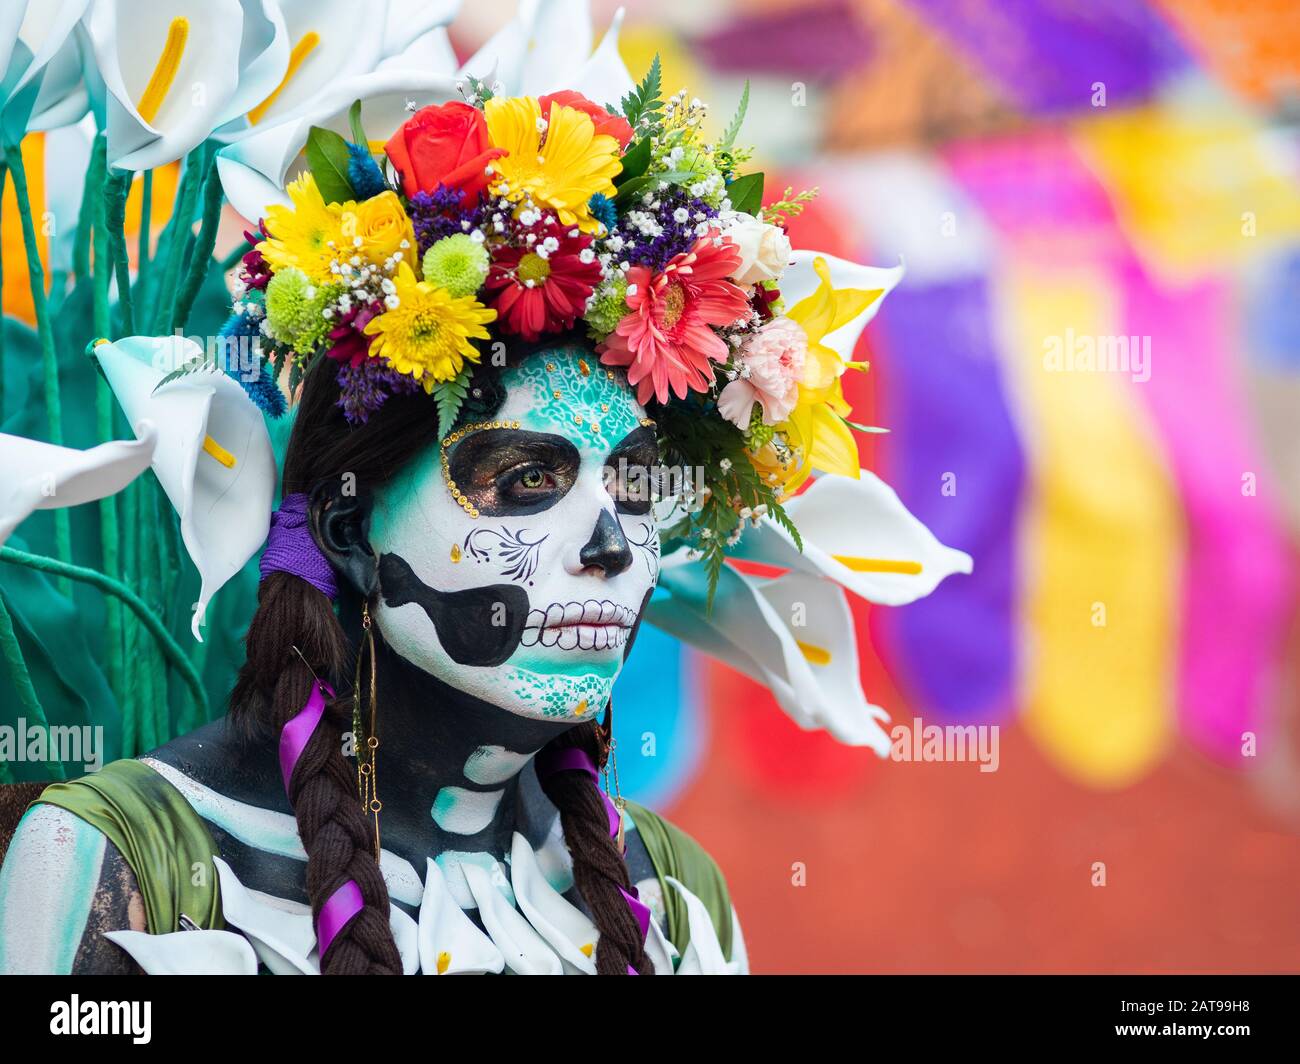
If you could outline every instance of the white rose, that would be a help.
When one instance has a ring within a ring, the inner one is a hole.
[[[726,230],[724,235],[736,245],[741,255],[741,263],[733,278],[740,284],[753,285],[763,281],[775,280],[780,277],[788,265],[792,255],[791,245],[784,231],[778,227],[743,213],[737,215],[737,222]]]

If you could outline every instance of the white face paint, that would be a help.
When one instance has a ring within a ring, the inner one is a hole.
[[[658,538],[648,499],[636,498],[657,458],[652,425],[621,377],[603,368],[588,349],[571,346],[540,350],[502,373],[507,397],[485,426],[473,421],[453,433],[447,446],[421,454],[374,498],[369,541],[381,561],[377,627],[390,646],[410,662],[453,687],[526,717],[579,720],[602,712],[622,663],[629,637],[658,574]],[[484,646],[501,648],[496,660],[484,661]]]

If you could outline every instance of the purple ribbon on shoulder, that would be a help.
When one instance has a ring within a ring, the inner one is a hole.
[[[577,746],[558,750],[545,749],[536,755],[535,762],[539,778],[544,779],[560,771],[580,771],[590,778],[605,806],[609,823],[609,832],[612,839],[617,840],[621,823],[620,814],[608,795],[599,785],[599,773],[589,754]],[[648,907],[641,901],[636,887],[632,886],[630,892],[620,887],[620,891],[640,928],[643,939],[648,937],[650,927],[651,913]],[[640,974],[629,965],[628,975]]]
[[[337,597],[337,586],[334,571],[311,535],[307,520],[308,496],[302,492],[284,495],[278,510],[272,515],[267,545],[258,565],[262,580],[273,572],[285,572],[298,577],[315,587],[332,600]]]

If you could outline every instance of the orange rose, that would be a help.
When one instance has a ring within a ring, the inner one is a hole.
[[[461,191],[472,200],[489,184],[485,169],[492,160],[506,154],[505,150],[490,147],[484,115],[475,108],[456,100],[444,104],[427,106],[416,113],[401,126],[385,145],[387,155],[402,176],[404,191],[409,198],[421,191],[432,192],[440,185]]]

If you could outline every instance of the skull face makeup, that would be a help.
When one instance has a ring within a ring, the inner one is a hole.
[[[463,423],[437,447],[419,456],[374,498],[369,539],[379,563],[380,595],[375,619],[386,642],[405,659],[453,687],[526,717],[579,720],[603,710],[658,572],[657,537],[650,502],[627,482],[645,483],[658,455],[654,429],[621,377],[599,365],[588,349],[574,345],[540,349],[502,373],[505,401],[489,420]]]

